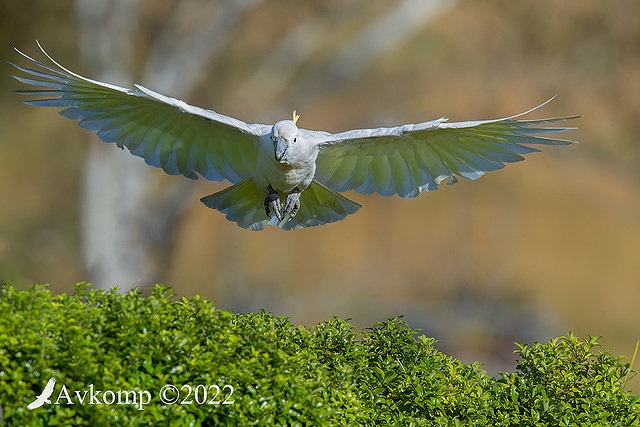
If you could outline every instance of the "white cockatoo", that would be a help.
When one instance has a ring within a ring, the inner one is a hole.
[[[38,78],[14,76],[18,81],[45,89],[14,91],[20,94],[42,96],[46,98],[22,101],[29,105],[62,107],[61,115],[79,122],[79,126],[95,132],[104,142],[113,142],[171,175],[181,174],[194,180],[200,176],[213,181],[229,180],[233,185],[201,199],[204,204],[225,214],[227,219],[246,229],[262,230],[269,224],[286,229],[303,228],[338,221],[362,207],[338,193],[353,189],[359,193],[414,198],[423,191],[436,190],[443,180],[452,185],[461,177],[475,179],[490,171],[504,167],[503,163],[523,160],[522,155],[538,151],[529,144],[568,145],[573,141],[530,135],[534,133],[559,133],[572,128],[535,126],[572,119],[580,116],[533,120],[515,120],[523,114],[502,119],[448,123],[446,118],[416,124],[332,133],[302,129],[297,126],[298,116],[294,110],[292,120],[283,120],[272,125],[252,124],[208,110],[193,106],[138,85],[132,90],[83,77],[64,68],[38,46],[54,65],[45,65],[16,50],[40,69],[32,69],[13,64],[18,69]]]

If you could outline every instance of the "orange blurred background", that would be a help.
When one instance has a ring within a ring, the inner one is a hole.
[[[221,309],[238,311],[267,310],[309,326],[337,315],[362,328],[401,314],[410,325],[439,340],[439,348],[467,362],[478,360],[491,372],[514,369],[513,342],[543,341],[567,333],[601,335],[603,348],[630,359],[640,326],[640,2],[629,0],[443,2],[442,10],[396,44],[376,54],[363,68],[333,79],[326,78],[344,45],[349,45],[403,2],[300,1],[255,1],[244,9],[227,31],[201,85],[191,90],[185,101],[251,122],[271,123],[289,117],[294,107],[301,114],[300,127],[331,131],[419,122],[446,116],[454,121],[503,117],[522,112],[557,94],[557,98],[528,118],[583,114],[569,125],[580,127],[561,136],[581,143],[563,148],[552,147],[475,181],[466,180],[410,200],[346,194],[364,207],[340,223],[288,233],[272,227],[262,232],[246,232],[197,200],[227,185],[167,176],[153,169],[159,193],[180,179],[191,196],[174,228],[168,249],[148,246],[157,270],[156,281],[173,287],[180,296],[202,295]],[[96,143],[88,133],[49,109],[20,105],[21,96],[6,91],[25,88],[9,76],[16,71],[6,63],[0,76],[0,280],[24,288],[33,283],[50,283],[54,293],[71,292],[75,282],[92,280],[82,264],[79,225],[80,183],[88,145]],[[55,59],[72,70],[94,78],[78,58],[78,17],[73,1],[49,2],[0,0],[0,45],[4,60],[28,65],[12,48],[43,59],[33,40],[38,39]],[[176,2],[162,3],[141,0],[133,46],[136,64],[142,64],[157,33],[177,13]],[[316,42],[298,50],[298,61],[287,70],[287,55],[277,62],[280,46],[298,25]],[[194,2],[223,10],[231,2]]]

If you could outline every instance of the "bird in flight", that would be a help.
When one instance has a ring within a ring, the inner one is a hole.
[[[341,220],[362,206],[338,193],[352,190],[366,194],[378,193],[384,196],[417,197],[420,192],[436,190],[443,181],[453,185],[461,177],[475,179],[490,171],[504,167],[504,163],[523,160],[522,155],[538,151],[529,145],[569,145],[572,141],[536,135],[562,132],[573,128],[544,125],[581,117],[575,116],[535,120],[515,120],[550,101],[524,113],[501,119],[449,123],[446,118],[415,124],[331,133],[304,129],[297,126],[299,117],[294,110],[292,120],[283,120],[272,125],[252,124],[189,104],[138,85],[132,90],[84,77],[66,69],[50,57],[38,43],[39,47],[52,64],[46,65],[15,49],[38,68],[34,69],[11,63],[19,70],[31,76],[14,76],[19,82],[40,87],[34,90],[15,90],[19,94],[45,97],[22,101],[28,105],[59,107],[61,115],[77,121],[80,127],[96,132],[101,141],[111,142],[170,174],[216,181],[229,180],[233,185],[200,199],[206,206],[224,213],[227,219],[246,229],[261,230],[272,224],[286,230],[321,225]]]
[[[27,405],[27,410],[32,410],[41,407],[45,403],[51,403],[49,398],[53,392],[56,381],[54,377],[50,378],[45,387],[40,395],[38,395],[34,401]]]

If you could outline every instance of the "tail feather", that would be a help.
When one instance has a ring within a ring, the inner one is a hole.
[[[295,228],[303,228],[321,225],[342,220],[348,215],[356,212],[362,206],[345,197],[322,184],[319,181],[313,180],[310,186],[300,194],[300,209],[296,216],[290,221],[286,218],[279,226],[285,230],[289,230]]]
[[[230,221],[236,222],[240,227],[256,231],[266,228],[269,221],[266,214],[260,195],[254,183],[249,178],[242,181],[216,193],[201,198],[201,200],[206,206],[226,214],[226,218]]]
[[[278,221],[275,216],[270,219],[266,216],[263,202],[263,198],[253,182],[248,178],[219,192],[204,197],[200,200],[207,206],[226,214],[227,219],[236,223],[243,228],[253,230],[262,230],[268,225],[274,225],[286,230],[315,226],[342,220],[348,215],[356,212],[361,206],[314,180],[308,188],[300,194],[300,209],[295,217],[290,220],[286,218],[282,221]]]

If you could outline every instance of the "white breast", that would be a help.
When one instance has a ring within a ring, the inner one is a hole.
[[[261,139],[259,155],[255,174],[252,178],[259,191],[266,193],[269,185],[276,191],[282,195],[288,194],[296,187],[301,191],[307,188],[311,182],[315,173],[315,161],[318,153],[310,154],[305,161],[299,162],[294,164],[280,163],[275,160],[273,144],[268,137]]]

